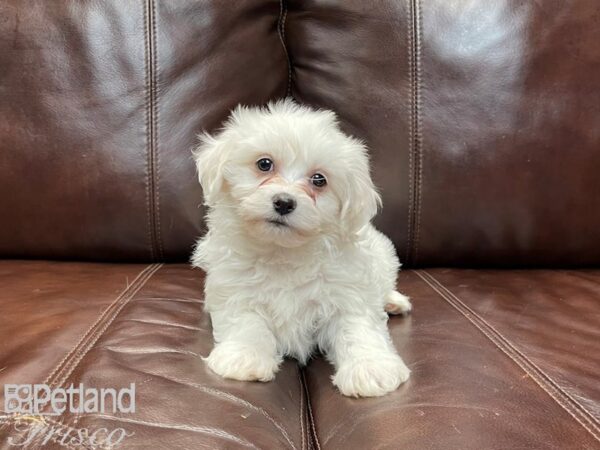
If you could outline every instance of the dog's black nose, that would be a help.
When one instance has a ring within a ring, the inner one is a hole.
[[[292,212],[296,207],[296,202],[291,196],[285,195],[276,195],[273,199],[273,206],[275,211],[281,216],[286,215]]]

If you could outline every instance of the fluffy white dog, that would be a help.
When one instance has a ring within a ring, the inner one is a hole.
[[[407,313],[412,309],[408,298],[394,290],[399,263],[391,241],[369,224],[380,204],[380,198],[370,178],[368,157],[364,144],[340,131],[334,112],[307,108],[286,100],[260,108],[237,107],[218,135],[201,135],[201,144],[194,154],[208,211],[207,220],[209,231],[198,243],[192,258],[192,263],[206,271],[205,306],[211,317],[216,345],[206,360],[210,368],[219,375],[230,379],[270,381],[274,377],[285,355],[305,363],[315,348],[321,349],[336,368],[333,382],[345,396],[380,396],[394,390],[409,377],[409,370],[396,352],[388,333],[386,312]]]

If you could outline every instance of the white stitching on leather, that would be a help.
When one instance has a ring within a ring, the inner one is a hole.
[[[414,0],[415,10],[414,9],[415,36],[415,68],[414,66],[415,74],[415,131],[415,148],[418,160],[417,182],[415,202],[415,227],[413,239],[414,254],[412,264],[417,265],[420,233],[421,216],[423,165],[422,136],[421,103],[422,74],[421,67],[421,49],[422,21],[420,0]]]
[[[145,129],[146,141],[146,167],[145,188],[146,202],[147,224],[147,237],[150,249],[150,257],[153,262],[155,259],[153,237],[152,217],[151,216],[152,206],[150,180],[151,167],[150,156],[150,130],[151,126],[150,119],[151,116],[150,111],[150,90],[148,87],[151,83],[151,76],[149,72],[150,62],[149,64],[150,50],[150,38],[147,31],[149,22],[148,3],[144,0],[144,43],[145,71],[144,75],[145,97]]]
[[[120,294],[100,315],[94,323],[89,327],[76,344],[64,357],[48,376],[43,383],[49,385],[53,376],[56,374],[61,367],[73,354],[79,347],[83,341],[102,320],[115,304],[119,302],[122,297],[126,294],[130,287],[135,285],[138,281],[153,265],[148,265],[136,276],[132,283],[127,285],[125,289]]]
[[[537,384],[568,413],[590,433],[596,440],[600,441],[600,433],[595,419],[586,409],[555,383],[553,379],[544,372],[526,356],[510,343],[506,338],[463,302],[432,275],[423,270],[416,270],[416,274],[448,303],[458,311],[478,329],[500,350],[521,368]],[[568,400],[577,405],[580,409],[574,408],[568,404]],[[539,372],[537,377],[533,372]]]
[[[64,365],[55,371],[46,379],[45,384],[52,386],[58,386],[64,383],[82,359],[102,335],[122,309],[128,302],[145,284],[163,264],[155,264],[146,267],[135,280],[133,284],[129,285],[105,311],[101,315],[90,329],[64,360]],[[112,315],[102,328],[98,328],[109,313]],[[119,302],[123,303],[119,306],[117,306]],[[69,356],[73,357],[69,360]],[[53,381],[52,376],[55,377]],[[88,337],[85,343],[86,337]]]
[[[151,24],[152,54],[152,82],[151,86],[152,92],[152,117],[153,123],[152,127],[153,133],[153,142],[152,149],[153,167],[154,207],[154,235],[157,247],[159,259],[164,259],[164,254],[161,229],[159,184],[160,176],[160,163],[158,139],[158,125],[159,121],[158,96],[159,77],[157,49],[157,35],[156,2],[151,0],[151,9],[152,13]]]
[[[162,264],[157,264],[149,271],[143,279],[141,279],[137,286],[129,291],[126,298],[125,296],[120,306],[118,306],[108,321],[103,327],[93,333],[97,333],[96,337],[89,341],[79,353],[71,365],[70,369],[59,379],[56,380],[55,385],[62,385],[68,378],[78,365],[83,358],[100,338],[112,323],[121,311],[128,303],[131,299],[162,266]]]
[[[408,144],[408,188],[407,239],[405,257],[405,262],[410,263],[413,229],[413,209],[414,197],[413,180],[414,176],[413,172],[414,160],[413,149],[414,145],[413,134],[413,103],[414,99],[413,90],[413,38],[413,32],[412,17],[408,19],[408,61],[409,83],[409,94],[408,98],[409,108],[408,133],[409,137]],[[406,0],[407,10],[410,16],[412,15],[412,0]]]

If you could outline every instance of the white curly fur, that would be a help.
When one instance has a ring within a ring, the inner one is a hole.
[[[216,345],[206,360],[212,370],[225,378],[267,381],[273,379],[284,356],[292,356],[304,364],[316,348],[321,349],[336,368],[333,382],[345,396],[378,396],[394,390],[409,377],[409,370],[396,352],[388,333],[386,312],[407,313],[411,308],[409,299],[395,290],[396,276],[400,265],[391,241],[369,224],[380,204],[380,198],[371,180],[366,149],[361,142],[344,134],[338,126],[336,116],[330,111],[314,110],[286,100],[260,108],[237,107],[218,135],[202,135],[200,146],[194,153],[208,211],[207,220],[209,231],[198,243],[192,258],[192,263],[206,271],[206,308],[211,317]],[[273,198],[281,193],[294,198],[297,206],[290,214],[279,216],[273,208]],[[327,178],[327,186],[315,187],[309,179],[316,171]],[[256,161],[267,157],[275,164],[269,172],[259,171]]]

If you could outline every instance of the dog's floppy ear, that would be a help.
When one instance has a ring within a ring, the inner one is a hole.
[[[349,138],[348,143],[351,156],[348,162],[349,166],[347,184],[342,203],[341,213],[342,223],[348,233],[355,233],[368,224],[376,214],[381,204],[381,198],[370,176],[369,161],[365,145],[361,142],[353,138]]]
[[[197,148],[193,150],[193,156],[196,163],[197,170],[200,183],[203,189],[204,199],[204,204],[208,206],[213,206],[217,201],[222,191],[224,182],[224,169],[227,153],[227,149],[222,134],[214,136],[204,133],[198,136],[200,143]]]

